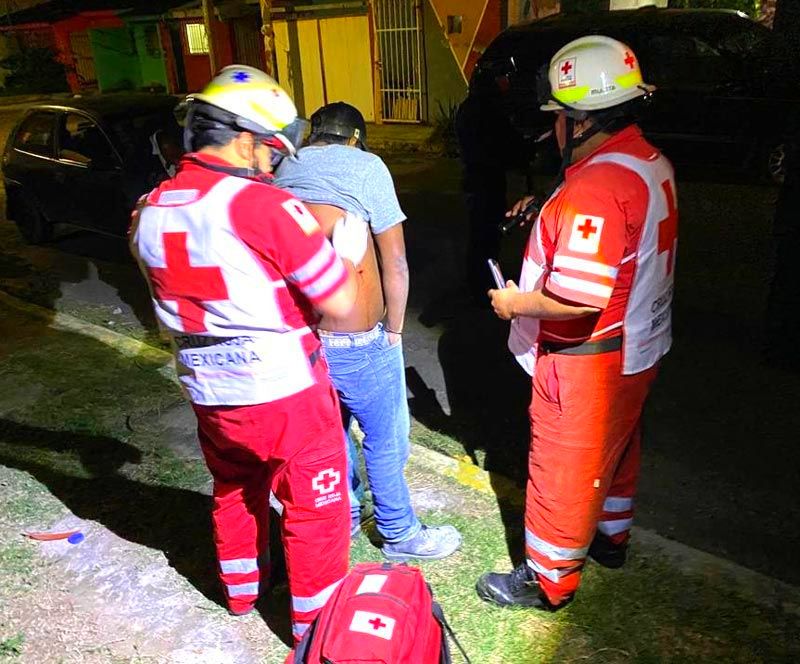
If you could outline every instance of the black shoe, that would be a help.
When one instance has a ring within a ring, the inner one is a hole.
[[[509,573],[486,573],[479,578],[476,585],[476,591],[481,599],[502,606],[514,606],[534,608],[550,611],[563,607],[567,602],[554,607],[547,601],[536,580],[535,576],[526,563],[523,563]]]
[[[611,569],[617,569],[622,567],[626,563],[628,544],[616,544],[607,536],[597,531],[587,553],[593,560],[602,566]]]

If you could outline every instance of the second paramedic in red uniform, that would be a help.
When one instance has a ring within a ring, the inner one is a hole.
[[[508,574],[486,573],[478,580],[478,595],[490,602],[555,610],[567,604],[575,595],[587,556],[606,567],[621,567],[626,558],[640,456],[642,409],[661,359],[671,345],[671,310],[677,231],[675,187],[672,166],[642,135],[634,120],[634,106],[654,89],[644,84],[635,54],[626,45],[604,36],[589,36],[568,43],[552,58],[543,87],[543,110],[556,112],[555,132],[563,157],[563,181],[543,206],[527,245],[519,288],[509,280],[506,288],[489,291],[496,315],[512,321],[509,347],[532,378],[531,434],[525,516],[526,562]]]
[[[220,576],[230,613],[241,615],[252,610],[269,575],[268,536],[270,493],[281,514],[282,541],[285,545],[294,638],[298,641],[347,572],[349,555],[349,510],[346,457],[338,403],[315,330],[319,312],[331,316],[347,316],[355,300],[354,262],[360,261],[366,249],[367,235],[337,238],[349,246],[333,249],[310,212],[292,196],[262,181],[277,153],[293,155],[301,131],[294,104],[273,79],[257,69],[236,65],[224,69],[202,92],[189,98],[185,140],[188,153],[181,161],[176,175],[153,191],[142,204],[131,230],[131,247],[149,284],[158,321],[172,338],[178,376],[197,416],[200,445],[214,481],[213,521]]]

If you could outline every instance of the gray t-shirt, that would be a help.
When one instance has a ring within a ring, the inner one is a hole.
[[[310,203],[333,205],[360,216],[368,222],[374,234],[379,234],[406,219],[399,204],[390,172],[380,157],[353,147],[336,144],[319,146],[307,146],[298,151],[297,160],[283,159],[276,173],[275,186],[287,190],[299,200]]]

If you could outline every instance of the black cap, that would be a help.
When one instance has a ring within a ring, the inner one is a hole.
[[[329,135],[341,137],[347,139],[356,139],[358,147],[366,151],[366,124],[363,116],[358,109],[344,102],[335,102],[322,107],[311,116],[311,131],[312,141],[315,136]]]

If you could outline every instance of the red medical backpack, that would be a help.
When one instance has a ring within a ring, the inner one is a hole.
[[[466,655],[447,624],[440,607],[433,599],[431,591],[419,569],[402,564],[378,563],[363,563],[357,565],[343,581],[287,660],[286,664],[435,664],[450,664],[451,660],[446,633],[450,635],[468,662]]]

